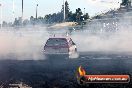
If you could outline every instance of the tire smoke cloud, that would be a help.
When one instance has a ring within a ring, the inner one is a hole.
[[[120,52],[127,53],[131,53],[132,55],[132,18],[126,18],[130,16],[126,15],[123,16],[119,21],[114,23],[111,25],[107,23],[100,22],[102,26],[98,25],[100,24],[93,24],[97,22],[95,22],[89,25],[89,22],[88,24],[85,28],[85,29],[76,30],[71,32],[70,35],[70,36],[76,44],[77,46],[78,52],[107,52],[116,53]],[[15,29],[11,28],[7,29],[4,29],[0,31],[0,59],[4,59],[27,60],[44,60],[45,58],[43,50],[44,45],[47,40],[50,36],[50,34],[56,34],[55,32],[60,33],[66,34],[67,31],[68,33],[68,28],[65,29],[67,30],[57,30],[57,28],[54,33],[52,30],[52,28],[49,32],[46,27],[42,27],[36,26],[38,27],[23,28]],[[107,31],[111,28],[105,26],[107,26],[108,25],[114,29]],[[116,26],[116,28],[114,28],[112,27]],[[104,29],[101,27],[105,27]],[[52,31],[53,33],[50,32]]]
[[[121,20],[116,21],[116,20],[111,21],[109,18],[107,22],[106,19],[104,22],[100,20],[96,20],[92,22],[91,22],[90,26],[89,23],[83,31],[74,31],[76,32],[72,33],[72,37],[76,43],[78,47],[78,48],[81,52],[85,52],[89,51],[94,52],[103,52],[120,53],[118,52],[124,53],[122,52],[128,53],[128,52],[132,54],[132,23],[132,17],[128,16],[132,13],[128,13],[124,14],[121,18],[116,18]],[[110,20],[111,22],[109,23]]]
[[[37,59],[42,60],[45,58],[43,54],[43,47],[45,43],[48,38],[48,33],[45,29],[44,27],[43,29],[37,28],[25,28],[23,29],[24,28],[17,30],[13,29],[11,30],[3,29],[3,31],[0,31],[0,58],[3,59],[8,59],[25,60],[39,60]]]

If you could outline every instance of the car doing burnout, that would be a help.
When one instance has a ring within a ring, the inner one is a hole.
[[[44,47],[44,51],[46,55],[70,55],[77,52],[76,44],[73,42],[71,38],[49,38],[46,43]]]

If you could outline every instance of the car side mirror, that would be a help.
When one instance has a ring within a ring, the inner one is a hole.
[[[77,45],[73,42],[72,40],[72,45]]]

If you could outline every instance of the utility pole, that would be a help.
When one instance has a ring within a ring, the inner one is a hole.
[[[22,1],[22,22],[23,20],[23,0]]]
[[[38,17],[38,3],[36,6],[36,21]]]
[[[1,21],[1,26],[0,26],[2,30],[2,23],[3,19],[2,14],[2,4],[0,4],[1,12],[0,10],[1,15],[0,13]]]

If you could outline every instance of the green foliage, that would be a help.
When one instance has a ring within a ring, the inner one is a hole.
[[[76,12],[74,13],[71,12],[69,8],[69,4],[66,0],[65,5],[65,20],[67,22],[81,22],[86,20],[90,18],[89,17],[88,13],[84,14],[83,14],[81,9],[80,8],[76,9]],[[55,14],[55,13],[51,15],[51,14],[45,16],[44,18],[47,24],[48,23],[61,22],[65,21],[63,19],[64,19],[64,5],[62,5],[62,7],[61,12]]]
[[[13,26],[20,26],[25,25],[23,26],[30,25],[41,25],[45,24],[60,23],[64,21],[67,22],[76,22],[81,23],[81,22],[86,20],[90,18],[89,17],[88,13],[84,14],[81,9],[82,8],[77,8],[74,13],[71,11],[70,12],[69,4],[66,0],[65,5],[65,12],[64,9],[64,5],[62,5],[62,8],[60,12],[51,14],[48,14],[43,17],[39,16],[41,17],[36,18],[32,16],[31,15],[30,20],[26,19],[22,21],[22,18],[20,17],[17,19],[16,17],[14,23],[13,22]],[[64,18],[64,11],[65,13],[65,21]],[[6,25],[6,22],[4,22],[4,25]]]

